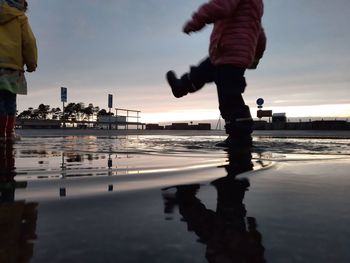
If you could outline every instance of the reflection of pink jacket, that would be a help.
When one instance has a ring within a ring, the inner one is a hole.
[[[262,57],[266,46],[266,37],[261,23],[261,19],[263,14],[263,4],[262,0],[212,0],[201,6],[198,11],[193,14],[192,19],[189,23],[192,31],[197,31],[203,28],[207,24],[214,23],[214,27],[211,36],[209,52],[212,63],[216,65],[221,64],[229,64],[244,68],[249,68]]]

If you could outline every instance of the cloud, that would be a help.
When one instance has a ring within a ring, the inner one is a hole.
[[[106,97],[108,93],[115,94],[117,102],[124,107],[129,107],[151,113],[170,111],[180,109],[188,112],[189,118],[200,115],[193,113],[198,109],[217,111],[216,88],[212,85],[200,92],[179,100],[172,98],[164,77],[165,72],[173,68],[179,75],[188,70],[189,66],[197,63],[207,55],[211,27],[189,37],[181,32],[182,26],[196,8],[205,1],[197,0],[156,0],[138,1],[122,0],[108,1],[86,0],[49,0],[43,1],[31,0],[29,12],[30,21],[38,40],[39,50],[39,66],[38,71],[28,76],[29,92],[28,97],[19,97],[19,110],[42,103],[60,106],[58,93],[60,86],[68,86],[70,99],[75,102],[81,101],[101,106],[106,105]],[[350,4],[348,0],[320,1],[313,0],[303,1],[286,0],[282,1],[265,1],[264,25],[268,36],[267,51],[257,71],[247,71],[248,88],[244,96],[249,106],[254,106],[257,98],[263,96],[271,106],[289,107],[294,106],[350,104],[348,68],[350,68],[350,58],[348,54],[348,43],[350,43]]]

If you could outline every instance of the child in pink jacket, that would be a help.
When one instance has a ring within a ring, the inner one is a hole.
[[[213,30],[210,38],[209,57],[204,60],[197,66],[192,66],[189,72],[184,74],[179,80],[173,71],[167,72],[166,76],[174,97],[179,98],[200,89],[207,83],[215,82],[218,91],[219,107],[221,115],[225,121],[225,129],[228,137],[223,143],[219,143],[218,146],[228,147],[245,146],[252,146],[252,140],[251,135],[253,122],[249,108],[245,103],[242,96],[246,86],[244,74],[246,69],[255,69],[263,55],[266,45],[266,37],[261,22],[263,14],[263,0],[212,0],[203,5],[193,14],[191,19],[184,25],[183,32],[187,34],[201,30],[207,24],[214,24]]]

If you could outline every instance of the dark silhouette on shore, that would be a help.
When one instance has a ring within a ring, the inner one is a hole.
[[[244,196],[250,185],[248,178],[237,178],[237,175],[253,169],[251,158],[251,153],[249,149],[229,152],[229,164],[225,166],[228,175],[218,179],[210,183],[217,189],[217,202],[216,211],[208,209],[206,207],[196,195],[201,188],[200,184],[180,185],[163,189],[164,209],[164,214],[173,214],[176,206],[179,206],[179,212],[188,226],[188,231],[193,232],[199,237],[198,241],[206,246],[206,258],[210,263],[243,262],[266,262],[264,256],[264,248],[262,244],[262,237],[257,228],[257,223],[255,218],[246,216],[247,212],[243,202]],[[176,189],[175,194],[170,195],[165,192],[170,189]]]

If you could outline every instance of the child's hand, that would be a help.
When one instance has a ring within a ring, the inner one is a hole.
[[[193,20],[188,21],[185,25],[184,24],[183,31],[184,33],[188,34],[192,32],[195,32],[201,29],[201,27],[200,27],[193,22]]]
[[[32,67],[27,67],[27,70],[25,71],[29,72],[33,72],[37,69]]]
[[[183,32],[187,34],[190,34],[188,33],[192,32],[192,28],[191,21],[188,21],[183,27]]]
[[[256,59],[253,63],[248,69],[256,69],[258,65],[260,60],[258,59]]]

